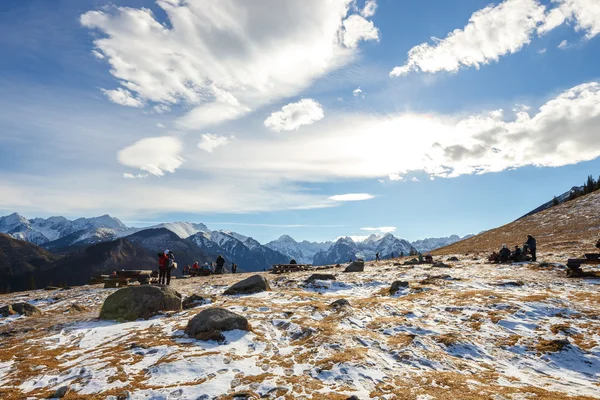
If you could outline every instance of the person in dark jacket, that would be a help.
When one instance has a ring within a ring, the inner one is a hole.
[[[232,273],[236,273],[237,269],[237,264],[233,263],[232,266]]]
[[[219,255],[216,260],[216,268],[215,272],[222,275],[225,262],[225,260],[222,255]]]
[[[522,250],[517,244],[515,247],[515,249],[512,254],[512,260],[515,262],[519,262],[523,261]]]
[[[291,259],[293,260],[290,260],[289,264],[292,265],[293,264],[297,264],[297,261],[295,259]]]
[[[167,254],[163,252],[158,254],[159,276],[159,284],[165,284],[166,282],[167,271],[169,271],[170,276],[169,259],[167,255]]]
[[[375,256],[376,258],[375,262],[376,261],[380,261],[379,252],[377,252]]]
[[[502,263],[507,263],[509,260],[511,255],[511,251],[508,248],[506,244],[503,244],[502,248],[499,252],[499,262]]]
[[[527,235],[527,240],[525,244],[526,244],[528,248],[531,253],[532,259],[532,261],[536,261],[536,239],[531,235]]]

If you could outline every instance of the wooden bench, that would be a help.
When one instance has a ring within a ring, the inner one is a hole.
[[[280,273],[295,272],[305,271],[311,269],[312,269],[312,264],[275,264],[272,268],[272,273],[276,274]]]
[[[112,288],[128,286],[130,282],[134,282],[136,281],[143,285],[151,283],[152,277],[152,270],[122,270],[115,273],[116,274],[94,276],[90,280],[90,284],[97,284],[104,283],[104,288]]]
[[[600,254],[591,253],[589,254],[585,254],[585,258],[581,259],[568,259],[567,266],[567,277],[580,277],[591,276],[595,277],[598,275],[587,273],[582,270],[581,266],[586,264],[589,265],[600,265]]]

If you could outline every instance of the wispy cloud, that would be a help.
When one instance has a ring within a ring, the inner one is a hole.
[[[386,233],[390,233],[395,232],[397,228],[395,227],[387,226],[383,226],[385,227],[368,227],[360,228],[360,230],[366,231],[377,232]]]
[[[375,196],[365,193],[350,193],[348,194],[344,194],[331,196],[327,199],[334,201],[342,202],[351,201],[362,201],[371,199],[375,197]]]
[[[236,138],[233,136],[229,136],[229,137],[212,134],[202,134],[200,141],[197,146],[201,149],[206,151],[212,153],[216,148],[224,146]]]
[[[172,173],[181,166],[183,160],[180,154],[182,150],[182,144],[180,140],[174,137],[165,136],[165,137],[146,138],[138,141],[132,145],[121,150],[118,154],[118,159],[121,164],[129,167],[136,168],[156,176],[162,176],[166,172]]]
[[[312,99],[303,99],[297,102],[288,104],[282,107],[281,111],[272,113],[264,122],[264,125],[268,128],[274,131],[286,131],[295,130],[304,125],[310,125],[324,118],[324,113],[322,105],[318,102]]]

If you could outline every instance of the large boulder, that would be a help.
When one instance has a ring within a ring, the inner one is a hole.
[[[365,263],[362,259],[357,259],[357,260],[349,264],[343,272],[363,272]]]
[[[0,316],[7,317],[11,315],[19,314],[27,316],[38,314],[42,314],[42,311],[37,307],[28,303],[20,302],[22,303],[13,303],[15,304],[5,306],[0,308]]]
[[[313,274],[307,278],[305,282],[308,283],[314,282],[316,280],[336,280],[335,276],[331,274]]]
[[[202,311],[189,321],[184,333],[199,340],[211,340],[222,341],[225,339],[221,332],[238,329],[247,331],[251,329],[247,319],[240,315],[223,308],[215,307],[206,309]]]
[[[128,320],[147,319],[164,311],[178,311],[182,309],[182,299],[181,294],[168,286],[160,285],[154,286],[145,285],[141,286],[131,286],[120,289],[108,296],[105,301],[100,312],[100,318],[107,320]]]
[[[260,275],[254,275],[241,281],[236,283],[225,290],[224,294],[228,295],[243,294],[249,294],[272,290],[271,289],[267,280],[267,279]]]

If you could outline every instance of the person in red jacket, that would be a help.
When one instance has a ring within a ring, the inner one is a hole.
[[[167,283],[167,274],[168,270],[170,273],[169,264],[169,260],[168,256],[164,253],[160,253],[158,254],[159,276],[159,284],[163,284]]]

